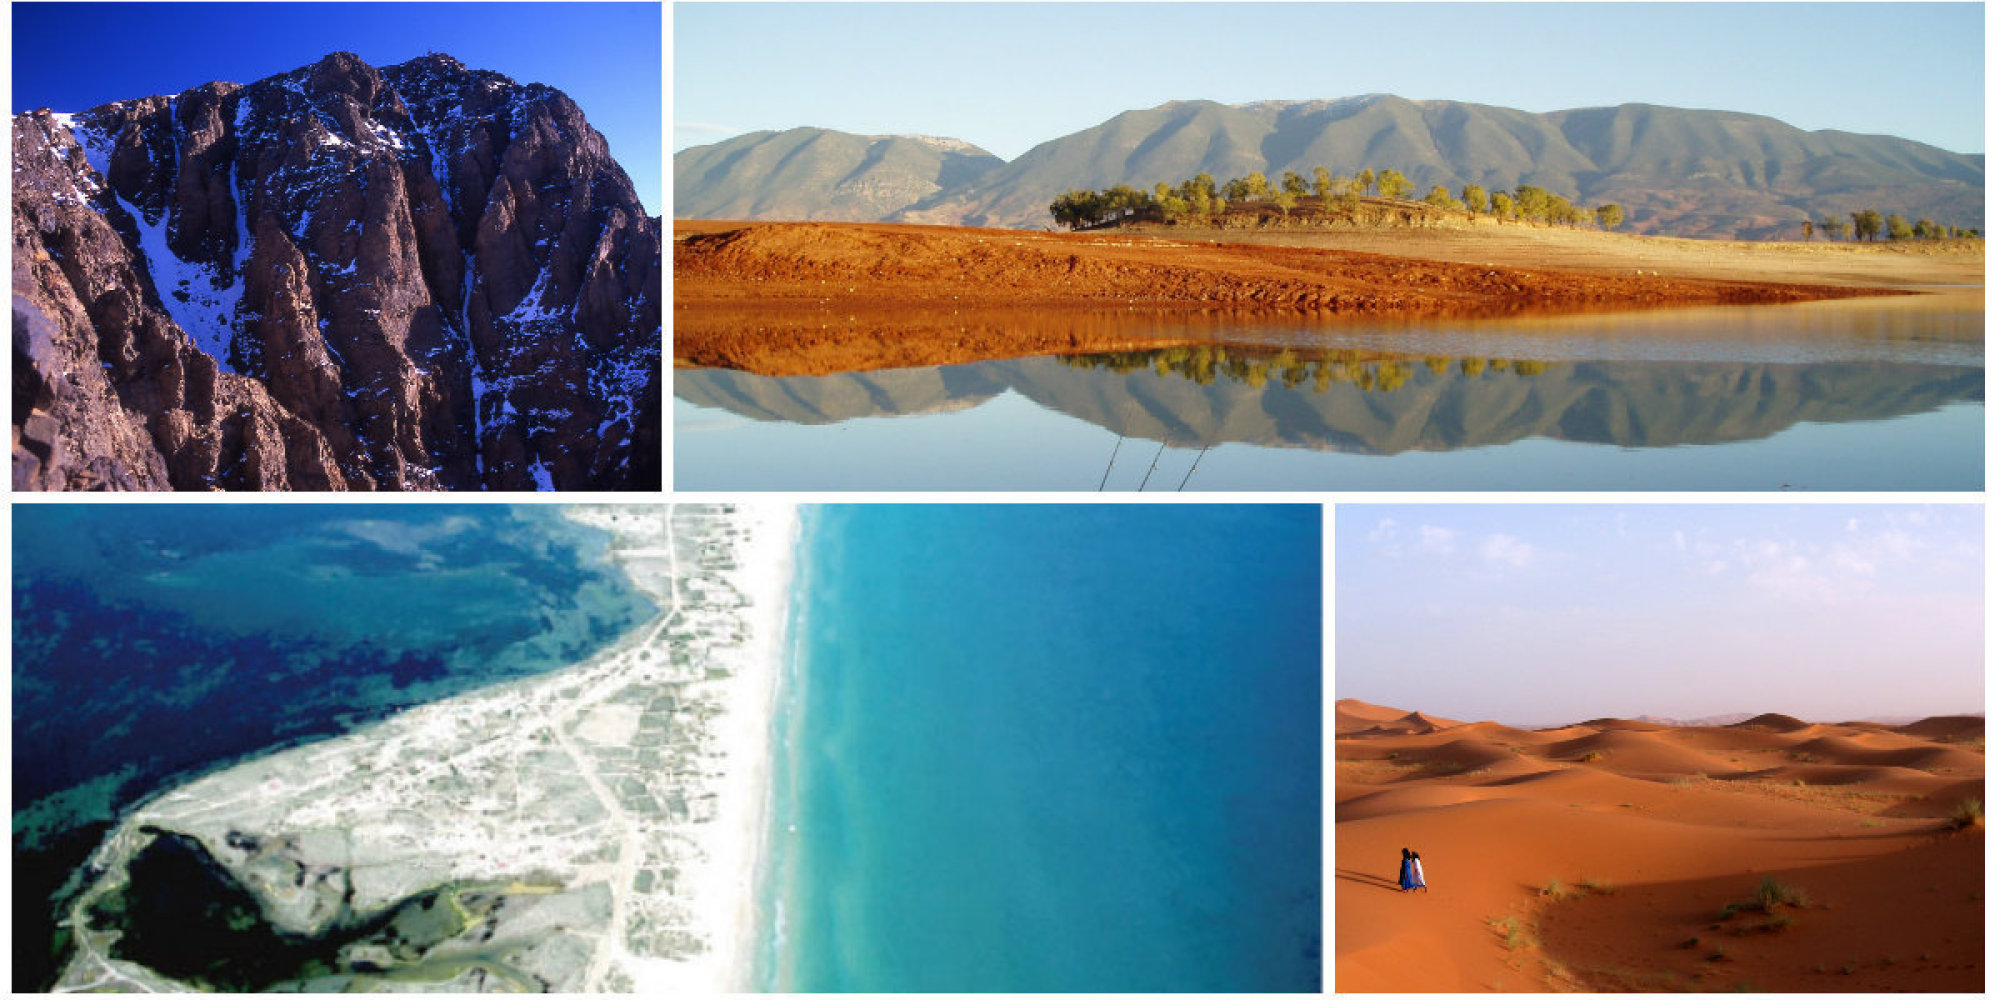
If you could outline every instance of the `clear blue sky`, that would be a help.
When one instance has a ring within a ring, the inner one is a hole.
[[[661,212],[662,9],[655,3],[13,3],[13,110],[45,107],[70,112],[114,100],[176,92],[216,80],[246,83],[314,62],[331,51],[352,51],[376,66],[402,62],[433,50],[448,53],[468,65],[559,88],[576,101],[630,175],[649,213]]]
[[[1893,134],[1964,153],[1983,152],[1983,9],[1978,3],[1338,4],[800,4],[676,3],[673,12],[675,150],[752,131],[809,125],[867,134],[916,133],[964,138],[1010,160],[1035,144],[1093,126],[1120,112],[1185,98],[1237,102],[1389,93],[1413,99],[1458,100],[1538,111],[1636,102],[1761,113],[1803,128]]]
[[[1978,711],[1983,705],[1983,519],[1978,505],[1345,505],[1336,513],[1336,695],[1458,719],[1545,725],[1609,716],[1699,717],[1730,712],[1779,712],[1814,721]]]

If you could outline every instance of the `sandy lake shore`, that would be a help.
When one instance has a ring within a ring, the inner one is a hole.
[[[1413,253],[1416,243],[1396,255],[1312,246],[1210,241],[1180,234],[1146,235],[1122,231],[1054,233],[877,224],[757,223],[726,229],[677,223],[674,265],[676,311],[747,302],[950,308],[1121,306],[1230,308],[1344,315],[1486,315],[1528,310],[1612,309],[1672,305],[1790,302],[1868,294],[1871,289],[1716,277],[1680,278],[1641,271],[1567,270],[1509,262],[1469,263]]]
[[[1213,342],[1256,322],[1392,323],[1468,317],[1556,317],[1695,306],[1776,304],[1901,293],[1983,283],[1983,250],[1977,245],[1727,243],[1516,226],[1329,232],[1141,229],[1070,234],[881,224],[682,222],[675,222],[674,353],[677,366],[722,367],[768,374],[809,374]]]

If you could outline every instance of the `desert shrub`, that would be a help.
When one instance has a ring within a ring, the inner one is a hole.
[[[1983,802],[1976,798],[1968,798],[1961,801],[1953,810],[1949,817],[1949,827],[1954,830],[1983,825]]]
[[[1603,758],[1603,753],[1593,750],[1584,754],[1579,758],[1579,762],[1592,762]]]
[[[1541,889],[1541,895],[1547,896],[1559,901],[1567,898],[1570,894],[1567,886],[1559,880],[1553,878]]]
[[[1510,951],[1519,950],[1529,947],[1533,944],[1533,940],[1522,925],[1518,917],[1511,914],[1503,917],[1489,918],[1488,925],[1502,936]]]
[[[1606,894],[1610,894],[1613,890],[1612,886],[1604,879],[1593,877],[1584,880],[1580,885],[1585,891]]]
[[[1811,902],[1803,891],[1779,882],[1773,878],[1766,876],[1757,887],[1755,895],[1755,904],[1762,907],[1767,913],[1775,912],[1779,906],[1804,906]]]
[[[1697,936],[1692,936],[1681,944],[1681,947],[1685,949],[1694,949],[1700,947],[1701,939]]]

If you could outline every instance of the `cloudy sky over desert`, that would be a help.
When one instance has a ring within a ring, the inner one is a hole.
[[[1982,528],[1977,506],[1748,505],[1342,506],[1338,519],[1337,694],[1461,719],[1550,726],[1603,716],[1697,718],[1734,712],[1778,712],[1823,721],[1973,712],[1982,706]]]

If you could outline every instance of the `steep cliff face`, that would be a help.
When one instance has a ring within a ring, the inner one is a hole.
[[[244,86],[224,82],[65,115],[42,111],[16,116],[14,135],[14,478],[16,489],[657,489],[660,485],[660,220],[648,217],[604,141],[565,94],[432,55],[379,70],[338,52],[311,66]]]

